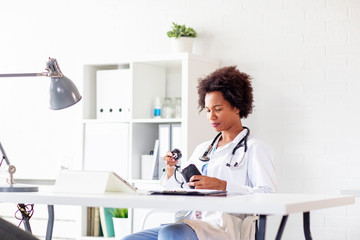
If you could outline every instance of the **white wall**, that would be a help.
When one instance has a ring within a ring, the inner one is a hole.
[[[135,54],[153,54],[170,52],[170,43],[166,35],[172,21],[194,27],[198,32],[194,52],[222,60],[221,65],[237,65],[239,69],[252,76],[255,93],[255,113],[245,122],[256,136],[272,146],[276,154],[276,166],[281,192],[325,193],[338,194],[341,188],[359,187],[360,149],[360,76],[360,0],[76,0],[51,1],[47,0],[17,1],[4,0],[0,2],[0,72],[29,72],[41,70],[46,58],[50,56],[57,58],[64,73],[75,81],[82,89],[82,67],[84,63],[111,61]],[[17,80],[0,80],[0,138],[7,150],[11,161],[24,163],[28,166],[42,163],[54,173],[61,164],[77,166],[81,155],[80,148],[81,137],[80,130],[81,106],[61,112],[49,112],[44,101],[47,96],[35,96],[39,91],[32,91],[32,84],[46,90],[48,86],[47,80]],[[354,206],[317,211],[312,214],[312,231],[314,239],[360,239],[360,203]],[[301,218],[297,215],[290,217],[283,239],[302,239]],[[268,226],[268,236],[273,237],[279,218],[273,217]],[[35,173],[25,173],[23,166],[18,166],[21,176],[29,176]],[[36,175],[45,177],[51,174]]]

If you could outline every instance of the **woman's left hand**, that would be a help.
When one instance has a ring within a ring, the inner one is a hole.
[[[196,190],[197,189],[208,189],[221,190],[225,191],[226,189],[227,182],[219,179],[218,178],[210,177],[202,175],[195,175],[191,177],[189,182],[188,183],[189,186],[194,186]]]

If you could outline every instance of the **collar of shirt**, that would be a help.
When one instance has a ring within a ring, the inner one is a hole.
[[[220,137],[217,140],[214,144],[214,147],[213,152],[229,148],[235,148],[235,147],[246,135],[248,131],[248,130],[244,128],[232,141],[223,146],[219,148],[217,147]]]

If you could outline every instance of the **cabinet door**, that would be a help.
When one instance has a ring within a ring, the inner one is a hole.
[[[84,144],[84,170],[113,171],[122,177],[126,179],[128,178],[128,167],[129,145],[129,123],[106,123],[94,122],[94,123],[85,123]]]

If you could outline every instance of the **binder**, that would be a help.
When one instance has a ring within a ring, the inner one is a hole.
[[[152,179],[157,179],[158,174],[158,170],[157,166],[159,153],[159,139],[156,139],[155,142],[153,152],[152,173]]]
[[[96,73],[96,87],[97,95],[96,104],[97,114],[96,112],[97,119],[110,120],[128,121],[130,119],[131,89],[131,73],[129,69],[117,69],[115,70],[98,70]]]
[[[171,150],[176,149],[174,148],[181,150],[179,151],[183,151],[182,146],[182,137],[181,124],[171,124]],[[181,166],[181,160],[183,159],[180,159],[177,165],[180,166]]]
[[[171,150],[175,149],[176,148],[180,150],[182,150],[182,139],[181,124],[171,124]]]
[[[162,175],[165,170],[165,164],[163,158],[170,149],[171,145],[171,125],[169,124],[159,124],[159,148],[157,166],[157,176],[155,176],[155,179],[160,179]]]
[[[93,227],[94,231],[94,232],[92,236],[100,236],[100,216],[99,207],[95,207],[94,210],[93,222],[94,228]]]
[[[104,237],[113,237],[115,236],[113,223],[111,211],[115,210],[112,208],[108,208],[100,207],[100,220],[101,226],[103,233]]]

